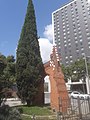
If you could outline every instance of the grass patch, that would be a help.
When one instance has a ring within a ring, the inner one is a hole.
[[[42,116],[45,115],[53,115],[54,113],[47,107],[41,107],[35,106],[33,107],[21,106],[20,105],[19,109],[22,109],[23,113],[24,114],[33,115],[33,114]]]
[[[29,106],[18,106],[17,108],[22,111],[23,114],[32,115],[38,115],[43,116],[54,115],[54,114],[50,108],[51,107],[45,106],[41,107],[35,106],[27,107]]]

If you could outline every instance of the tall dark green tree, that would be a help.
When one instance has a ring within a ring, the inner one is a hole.
[[[27,11],[23,27],[22,28],[21,34],[18,45],[17,49],[16,66],[16,75],[17,83],[19,94],[22,100],[26,101],[28,106],[31,104],[36,104],[43,103],[43,96],[44,90],[43,83],[44,69],[42,61],[40,54],[40,51],[39,46],[37,33],[36,22],[34,6],[32,0],[28,0],[28,4]]]

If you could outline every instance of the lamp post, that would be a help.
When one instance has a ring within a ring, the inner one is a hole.
[[[87,56],[85,54],[84,56],[85,62],[86,74],[86,83],[87,93],[90,94],[90,85],[89,76],[87,63],[87,59],[85,58],[89,57],[90,59],[90,56],[85,57]]]

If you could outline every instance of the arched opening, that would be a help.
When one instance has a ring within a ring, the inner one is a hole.
[[[44,79],[44,103],[46,104],[50,104],[50,100],[51,88],[49,76],[47,75]]]

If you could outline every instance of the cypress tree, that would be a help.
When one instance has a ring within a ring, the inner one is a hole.
[[[28,3],[27,11],[23,27],[22,28],[22,29],[18,45],[17,49],[16,64],[16,76],[18,91],[19,95],[21,99],[21,100],[26,101],[28,106],[32,104],[43,104],[44,94],[44,86],[43,88],[44,80],[43,82],[44,74],[44,69],[41,57],[40,55],[40,51],[39,46],[37,33],[36,22],[34,6],[32,0],[29,0]]]

